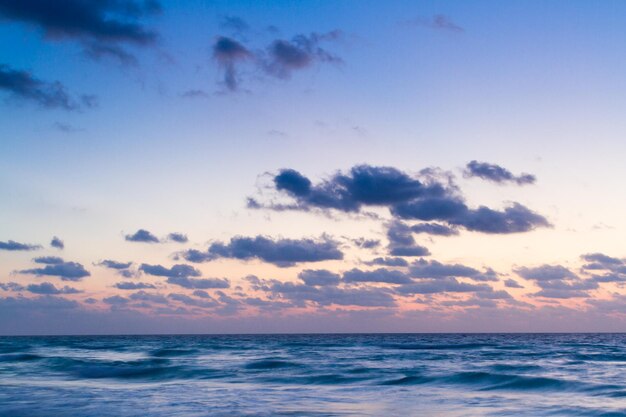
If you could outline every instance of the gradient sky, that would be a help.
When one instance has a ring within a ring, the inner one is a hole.
[[[567,1],[388,1],[208,1],[55,0],[0,0],[0,261],[0,334],[462,331],[626,331],[625,166],[626,145],[626,3]]]

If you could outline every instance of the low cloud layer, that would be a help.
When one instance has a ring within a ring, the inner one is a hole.
[[[189,250],[183,253],[182,257],[191,262],[206,262],[221,258],[227,258],[245,260],[258,259],[282,267],[286,267],[305,262],[318,262],[328,260],[343,260],[343,254],[339,248],[339,243],[326,237],[315,239],[272,239],[264,236],[248,237],[237,236],[231,239],[229,243],[216,242],[210,245],[207,251]]]

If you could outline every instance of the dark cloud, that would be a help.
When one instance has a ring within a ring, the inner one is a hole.
[[[157,38],[157,32],[147,29],[139,20],[162,11],[160,5],[156,0],[137,1],[127,0],[99,0],[95,1],[75,0],[57,0],[53,2],[46,0],[0,0],[0,17],[10,20],[23,22],[41,29],[48,40],[76,40],[82,44],[88,56],[98,59],[104,56],[111,56],[123,63],[130,64],[135,63],[135,57],[121,47],[125,44],[131,44],[135,46],[146,46],[154,43]]]
[[[238,91],[241,80],[239,66],[247,62],[254,64],[255,68],[272,77],[283,79],[289,79],[294,72],[308,68],[320,63],[332,63],[337,64],[342,62],[341,58],[322,47],[324,43],[334,42],[342,38],[342,33],[337,30],[326,33],[312,33],[308,35],[297,35],[290,40],[280,39],[274,39],[264,50],[255,52],[240,41],[227,36],[219,36],[213,45],[213,57],[223,72],[223,84],[230,91]],[[247,28],[247,24],[238,18],[231,17],[224,21],[225,27],[236,35],[241,35]]]
[[[55,236],[56,237],[53,237],[50,243],[50,246],[59,249],[64,249],[65,246],[63,241],[59,238]]]
[[[158,238],[150,232],[144,229],[140,229],[132,235],[126,235],[125,238],[126,241],[135,242],[154,243],[158,243],[160,242]]]
[[[168,240],[179,243],[186,243],[188,242],[188,238],[185,234],[172,232],[174,233],[168,233]]]
[[[514,203],[500,212],[481,205],[478,209],[469,209],[462,201],[452,198],[436,198],[434,199],[420,200],[395,206],[391,211],[397,216],[404,219],[428,220],[436,220],[445,221],[456,226],[461,226],[471,231],[493,234],[504,234],[528,232],[538,227],[549,227],[550,223],[542,216],[532,211],[518,203]]]
[[[448,17],[442,14],[437,14],[430,17],[419,17],[403,22],[405,25],[425,27],[431,29],[449,31],[459,33],[465,32],[463,28],[455,23]]]
[[[579,278],[572,271],[560,265],[542,265],[542,266],[530,268],[526,267],[522,267],[515,269],[515,272],[522,277],[529,280],[542,281],[561,280],[571,278]]]
[[[306,285],[313,286],[318,286],[335,285],[339,284],[340,280],[340,276],[337,274],[327,270],[313,270],[307,269],[299,273],[298,276]]]
[[[402,285],[396,288],[397,292],[402,295],[428,294],[449,293],[484,292],[489,292],[494,290],[489,285],[483,284],[472,284],[458,281],[455,277],[444,277],[442,278],[421,280],[410,284]]]
[[[130,295],[129,298],[134,301],[138,301],[150,303],[163,304],[169,304],[168,299],[164,296],[160,294],[149,293],[142,290],[137,292]]]
[[[97,265],[109,268],[118,270],[127,269],[132,265],[132,262],[121,262],[110,260],[104,260],[100,262]]]
[[[190,262],[202,262],[209,261],[219,258],[229,258],[245,260],[258,259],[282,267],[288,267],[303,262],[316,262],[328,260],[343,260],[343,253],[339,250],[337,242],[325,236],[319,239],[272,239],[264,236],[250,237],[243,237],[239,236],[232,238],[228,244],[218,242],[211,244],[206,253],[195,250],[190,250],[183,253],[183,257]]]
[[[387,232],[387,237],[389,241],[389,255],[402,257],[421,256],[427,256],[431,254],[428,249],[422,246],[416,244],[412,230],[409,226],[402,222],[398,221],[394,221],[389,226]]]
[[[200,299],[191,297],[185,294],[173,293],[169,294],[168,298],[182,303],[188,306],[198,307],[203,308],[214,308],[220,306],[219,302],[211,297],[205,292],[207,296]]]
[[[74,288],[67,286],[60,288],[55,287],[52,283],[44,282],[40,284],[31,284],[26,287],[26,290],[34,294],[47,295],[72,294],[77,294],[83,292]]]
[[[29,251],[41,249],[41,245],[36,245],[20,243],[12,240],[5,241],[0,241],[0,250],[13,251]]]
[[[168,277],[167,282],[174,285],[189,289],[225,289],[230,287],[230,284],[228,280],[224,278],[191,278],[184,276],[178,277]]]
[[[410,276],[417,278],[432,278],[434,279],[448,277],[464,277],[471,278],[482,275],[481,272],[476,269],[459,264],[443,264],[437,261],[428,261],[421,259],[412,264],[410,268]]]
[[[343,61],[339,57],[322,48],[319,44],[329,41],[336,41],[342,37],[341,31],[333,31],[323,34],[313,33],[309,35],[299,35],[295,37],[290,41],[281,39],[274,40],[267,49],[267,55],[264,64],[264,69],[268,74],[279,78],[288,79],[294,71],[300,70],[311,66],[318,63],[340,63]]]
[[[57,257],[41,257],[34,260],[36,263],[45,264],[45,267],[28,269],[19,271],[20,273],[27,274],[31,274],[39,276],[55,276],[64,281],[79,281],[86,277],[91,275],[80,263],[74,262],[67,262]]]
[[[268,291],[276,297],[288,300],[298,306],[305,306],[307,302],[311,302],[321,306],[338,305],[372,307],[392,307],[396,305],[395,300],[388,289],[376,288],[350,288],[346,289],[333,286],[311,286],[303,284],[285,283],[278,281],[271,281],[265,284],[268,288]]]
[[[366,282],[373,283],[406,284],[413,282],[408,275],[400,271],[381,268],[373,271],[363,271],[354,267],[354,269],[347,271],[343,275],[343,281],[347,283],[362,283]]]
[[[8,282],[6,283],[0,282],[0,289],[4,290],[5,291],[22,291],[26,288],[25,287],[18,283],[14,282]]]
[[[467,164],[464,174],[467,178],[476,177],[499,184],[508,183],[514,183],[521,185],[532,184],[536,182],[536,178],[534,175],[522,173],[518,176],[516,176],[506,169],[498,165],[484,162],[480,162],[473,160]]]
[[[388,167],[377,167],[366,165],[360,165],[352,168],[348,174],[337,173],[333,177],[314,186],[309,179],[293,169],[283,169],[274,178],[274,183],[277,190],[284,192],[296,199],[299,209],[307,209],[313,207],[325,209],[335,209],[348,212],[356,212],[363,206],[385,206],[407,201],[426,195],[437,195],[442,194],[444,190],[438,184],[432,187],[421,182],[394,168]]]
[[[524,267],[518,268],[514,270],[518,275],[526,279],[533,281],[540,287],[540,291],[532,295],[539,297],[562,299],[584,297],[589,297],[588,291],[593,290],[598,288],[598,282],[588,279],[584,280],[568,269],[560,265],[544,265],[532,268]]]
[[[508,279],[504,281],[505,286],[508,288],[524,288],[519,282],[513,279]]]
[[[9,66],[0,64],[0,89],[9,93],[13,98],[35,102],[41,107],[50,109],[57,108],[70,111],[82,108],[90,108],[95,104],[93,96],[83,96],[79,98],[72,97],[67,91],[65,86],[58,81],[52,82],[44,81],[34,77],[30,72],[12,69]]]
[[[129,290],[150,289],[155,289],[156,287],[152,284],[145,283],[127,282],[119,282],[114,285],[115,288],[122,290]]]
[[[244,45],[237,41],[228,37],[220,36],[216,40],[213,46],[213,56],[220,66],[224,73],[223,78],[223,82],[229,91],[237,91],[239,84],[237,69],[237,65],[241,62],[254,58],[253,54]]]
[[[460,234],[456,228],[436,223],[422,223],[415,225],[411,226],[411,231],[414,233],[421,233],[433,235],[438,236],[451,236]]]
[[[408,262],[404,259],[399,257],[379,257],[372,260],[373,261],[366,262],[366,264],[371,265],[377,265],[395,267],[404,267],[408,266]]]
[[[172,268],[167,268],[161,265],[157,265],[141,264],[139,270],[150,275],[170,278],[181,277],[197,277],[201,275],[201,272],[189,265],[183,264],[177,264],[171,267]]]
[[[108,297],[102,299],[103,302],[114,307],[124,306],[130,302],[130,300],[124,297],[119,296],[117,295],[116,295]]]
[[[442,222],[450,229],[446,230],[435,226],[414,226],[418,232],[431,231],[443,233],[454,233],[450,228],[463,227],[468,230],[496,234],[527,232],[539,227],[550,227],[549,223],[544,217],[517,203],[513,203],[501,211],[482,206],[475,209],[468,207],[449,175],[445,178],[434,169],[423,170],[418,179],[394,168],[360,165],[352,168],[348,174],[338,173],[318,184],[313,184],[307,177],[292,169],[282,169],[273,179],[275,189],[279,192],[287,195],[295,201],[291,204],[275,204],[263,205],[255,200],[257,208],[264,207],[277,210],[299,210],[308,211],[312,209],[327,210],[331,209],[347,212],[359,212],[365,206],[380,206],[389,208],[392,215],[398,219]],[[414,256],[419,250],[408,251]]]
[[[376,239],[375,239],[356,238],[358,239],[351,239],[352,243],[358,247],[362,249],[372,249],[377,248],[381,244],[380,240]]]
[[[597,282],[626,282],[626,262],[622,259],[612,257],[599,253],[594,253],[590,254],[586,254],[581,256],[582,259],[588,263],[582,266],[582,270],[586,272],[603,272],[603,275],[593,275],[592,278]]]
[[[64,262],[65,261],[61,258],[56,256],[45,256],[41,257],[38,257],[33,259],[34,263],[53,265],[63,264]]]

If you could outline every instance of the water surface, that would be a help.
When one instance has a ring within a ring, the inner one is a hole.
[[[99,416],[165,416],[184,417],[219,416],[626,416],[626,335],[620,334],[491,334],[487,335],[439,334],[397,335],[265,335],[175,336],[0,337],[0,413],[1,417]]]

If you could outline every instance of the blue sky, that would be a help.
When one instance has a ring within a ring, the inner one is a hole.
[[[92,333],[94,322],[107,322],[109,332],[229,331],[382,331],[423,331],[624,330],[618,306],[623,298],[623,238],[625,201],[623,195],[626,86],[626,5],[621,2],[357,2],[178,2],[102,1],[62,0],[52,12],[45,1],[0,1],[0,191],[0,244],[0,282],[16,284],[0,291],[0,301],[2,333]],[[432,220],[457,231],[452,237],[407,232],[417,245],[428,248],[429,256],[402,256],[407,265],[376,265],[372,260],[392,256],[391,229],[399,222],[408,228],[432,221],[398,215],[398,201],[365,202],[344,184],[357,184],[356,166],[372,167],[372,178],[394,178],[369,190],[379,198],[409,180],[442,185],[446,199],[463,202],[466,211],[449,218],[439,211]],[[437,293],[407,294],[405,284],[383,282],[388,271],[405,274],[413,285],[421,282],[414,269],[424,261],[496,271],[495,280],[455,275],[424,278],[437,281]],[[195,279],[227,279],[230,287],[207,289],[207,297],[141,270],[142,264],[196,267]],[[314,252],[327,242],[342,253],[342,259],[299,260],[281,267],[260,255],[268,250],[285,253],[304,244],[304,251]],[[28,271],[45,264],[32,259],[52,255],[80,264],[90,275],[69,283],[66,276]],[[313,285],[303,300],[276,283],[302,285],[303,270],[323,270],[341,277],[332,290]],[[348,193],[357,210],[343,210],[314,202],[329,184]],[[309,198],[278,184],[284,169],[292,169],[311,182]],[[525,227],[497,229],[493,216],[481,227],[475,225],[479,206],[491,208],[502,221],[529,220]],[[65,102],[18,87],[17,76],[28,78],[46,91],[64,91]],[[545,266],[567,268],[557,279],[524,278],[521,267],[546,272]],[[269,239],[275,246],[253,248],[242,258],[236,237]],[[497,166],[514,176],[529,173],[536,179],[523,186],[492,173]],[[32,292],[43,282],[78,289],[76,294]],[[99,264],[103,260],[133,262],[126,277]],[[345,273],[354,269],[376,272],[378,278],[350,283]],[[161,243],[134,242],[125,239],[141,229],[151,232]],[[488,285],[490,289],[450,290],[440,278],[470,285]],[[192,249],[209,255],[205,262],[195,264],[183,255]],[[487,177],[468,170],[470,160],[492,168]],[[135,291],[118,289],[116,283],[130,281],[147,285]],[[31,250],[8,250],[12,242],[42,246]],[[356,239],[378,240],[378,246],[367,249],[354,243]],[[165,239],[172,231],[188,236],[184,244]],[[606,254],[602,268],[582,256]],[[65,242],[63,250],[48,245],[53,235]],[[537,317],[551,317],[538,328],[526,326]],[[515,202],[529,211],[506,213]],[[493,317],[493,322],[477,325],[476,316]],[[210,253],[216,241],[228,249]],[[261,208],[248,207],[246,198],[253,198]]]

